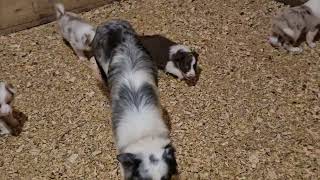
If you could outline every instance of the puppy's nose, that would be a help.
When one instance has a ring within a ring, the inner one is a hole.
[[[187,78],[191,78],[195,77],[195,73],[187,73],[186,76]]]

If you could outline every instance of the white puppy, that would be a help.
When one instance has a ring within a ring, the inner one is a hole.
[[[86,58],[84,51],[91,51],[91,43],[95,35],[95,28],[88,23],[81,19],[78,15],[71,12],[65,12],[64,6],[62,4],[58,3],[54,5],[59,28],[62,35],[65,40],[69,42],[76,54],[79,58],[81,60],[85,60]]]
[[[16,127],[20,124],[19,123],[13,116],[12,103],[16,92],[12,85],[4,82],[0,82],[0,135],[9,134],[13,133],[12,132],[12,128]]]

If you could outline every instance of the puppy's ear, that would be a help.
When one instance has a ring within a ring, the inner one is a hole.
[[[8,83],[5,84],[6,91],[7,89],[10,93],[15,94],[16,93],[16,89],[14,88],[12,84]]]
[[[168,145],[164,148],[165,150],[163,154],[163,157],[166,159],[171,159],[175,158],[175,151],[174,147],[170,144]]]
[[[117,156],[117,160],[121,163],[123,167],[127,169],[130,168],[137,167],[141,162],[141,160],[136,157],[137,156],[131,153],[122,153]]]
[[[170,144],[169,144],[163,149],[165,149],[163,154],[162,156],[163,158],[167,163],[169,167],[170,174],[177,174],[178,170],[177,169],[177,164],[175,155],[175,151],[174,147]]]

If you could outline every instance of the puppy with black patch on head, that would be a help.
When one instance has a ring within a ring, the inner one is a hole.
[[[83,20],[80,16],[74,13],[70,12],[65,12],[65,10],[63,4],[59,3],[55,3],[54,6],[56,13],[57,20],[60,31],[60,32],[65,40],[69,43],[80,60],[84,60],[87,59],[85,53],[85,51],[91,51],[91,43],[94,37],[95,33],[95,28],[88,23]]]
[[[171,143],[169,135],[169,130],[164,121],[162,113],[157,85],[157,69],[148,53],[138,40],[137,35],[132,27],[127,21],[119,20],[112,20],[98,27],[92,44],[94,56],[100,71],[110,90],[110,94],[112,105],[112,117],[113,131],[118,152],[117,160],[120,162],[121,173],[124,180],[170,180],[173,175],[177,173],[177,165],[175,155],[175,150]]]
[[[307,44],[310,48],[314,48],[316,45],[314,39],[318,33],[320,26],[320,0],[310,0],[302,5],[297,7],[287,8],[280,12],[277,16],[272,19],[272,23],[271,36],[269,36],[268,41],[272,46],[277,47],[282,47],[290,52],[299,53],[304,50],[300,47],[296,47],[298,41],[301,37],[305,35]]]
[[[197,67],[198,55],[185,45],[178,44],[160,35],[153,35],[151,36],[139,36],[139,38],[144,47],[145,47],[152,57],[152,59],[156,64],[158,68],[177,77],[180,80],[184,79],[188,81],[189,80],[194,80],[197,75]]]
[[[16,93],[16,91],[12,85],[4,82],[0,82],[0,135],[11,134],[13,133],[13,128],[17,127],[19,124],[19,123],[13,116],[13,112],[12,105],[15,93]]]

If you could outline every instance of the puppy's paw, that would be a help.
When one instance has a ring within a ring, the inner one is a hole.
[[[316,43],[312,42],[313,43],[308,43],[308,46],[311,48],[315,48],[316,47]]]
[[[292,47],[292,49],[291,47],[289,51],[295,54],[298,54],[303,52],[303,49],[300,47]]]

